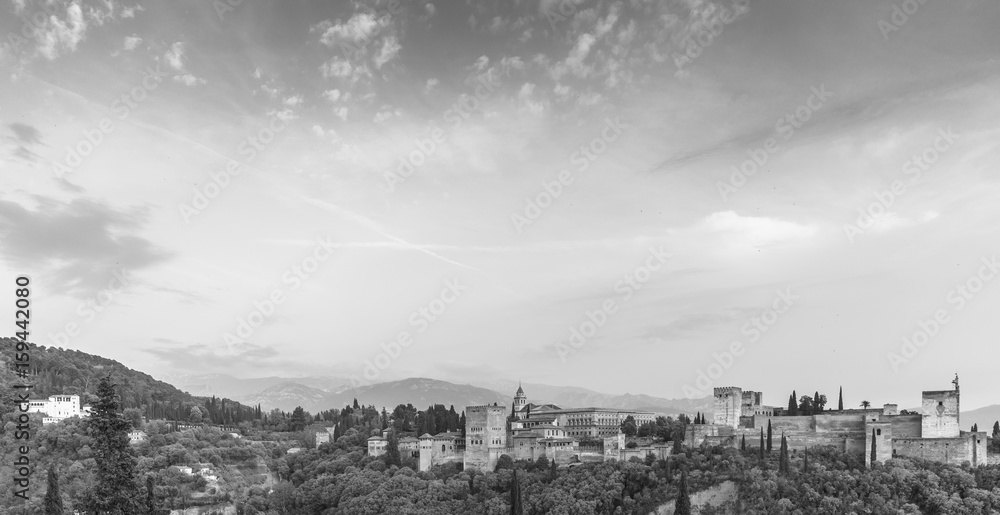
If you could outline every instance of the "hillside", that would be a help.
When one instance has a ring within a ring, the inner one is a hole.
[[[26,381],[35,386],[28,394],[34,399],[60,394],[80,395],[82,405],[94,401],[97,384],[101,378],[110,374],[117,387],[123,408],[140,408],[149,417],[177,419],[189,417],[191,406],[205,406],[209,399],[194,396],[147,374],[127,367],[117,361],[79,351],[31,344],[30,354],[31,366],[27,380],[18,378],[8,362],[4,361],[0,371],[0,387],[7,391],[10,385]],[[0,339],[0,355],[6,357],[13,356],[16,339],[4,337]],[[245,415],[252,409],[227,400],[230,421],[239,418],[234,414],[239,411]],[[0,409],[11,409],[12,403],[4,403]]]

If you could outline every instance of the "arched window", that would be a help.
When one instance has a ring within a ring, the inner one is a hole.
[[[442,444],[441,449],[442,452],[445,452],[445,446],[446,445]]]

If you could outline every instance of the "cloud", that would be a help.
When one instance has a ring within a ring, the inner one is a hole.
[[[395,36],[391,36],[384,39],[383,44],[378,54],[373,58],[377,68],[380,68],[389,61],[397,56],[401,48]]]
[[[72,295],[86,296],[105,286],[112,271],[124,269],[133,271],[151,266],[168,258],[169,254],[138,235],[145,213],[142,209],[120,211],[98,202],[82,199],[64,203],[44,197],[35,196],[36,208],[32,209],[11,201],[0,200],[0,239],[5,243],[0,248],[0,259],[19,268],[34,271],[54,288]]]
[[[347,42],[353,44],[365,42],[369,40],[388,24],[388,18],[379,19],[375,17],[373,13],[357,13],[345,22],[332,23],[327,21],[313,28],[324,31],[319,40],[327,46],[332,48],[341,43]]]
[[[41,143],[41,134],[37,129],[29,125],[15,122],[8,125],[17,140],[21,143],[32,145]]]
[[[175,42],[165,54],[165,58],[169,66],[176,70],[180,71],[184,69],[184,65],[183,61],[185,50],[185,45],[181,42]]]
[[[191,74],[185,74],[183,75],[175,75],[172,79],[176,82],[184,84],[185,86],[192,87],[201,84],[205,84],[206,80],[202,78],[196,77]]]
[[[332,90],[326,90],[322,95],[325,99],[331,102],[336,102],[341,98],[342,94],[339,89],[334,89]]]
[[[126,36],[124,39],[124,50],[131,51],[138,47],[138,45],[144,40],[136,35]]]
[[[84,40],[88,26],[79,1],[75,1],[67,6],[65,19],[61,19],[55,15],[46,16],[44,23],[34,26],[32,33],[37,44],[37,52],[48,60],[53,60],[59,56],[61,52],[74,52],[80,42]]]
[[[305,98],[301,95],[294,95],[284,99],[283,104],[290,107],[296,107],[302,104]]]
[[[761,245],[810,236],[816,232],[816,228],[776,219],[761,217],[749,217],[739,215],[733,211],[725,211],[711,214],[703,220],[702,226],[713,232],[737,234],[745,236],[755,245]]]
[[[279,352],[271,347],[257,345],[250,343],[232,344],[228,348],[197,343],[184,345],[169,339],[157,338],[153,340],[162,345],[147,348],[142,350],[157,357],[171,367],[186,370],[199,370],[203,371],[218,370],[221,366],[231,370],[233,367],[244,366],[259,368],[267,367],[269,363],[274,363],[276,357],[280,356]]]

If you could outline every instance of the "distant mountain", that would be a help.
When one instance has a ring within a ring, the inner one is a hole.
[[[978,429],[991,435],[994,422],[1000,421],[1000,405],[992,405],[974,410],[962,412],[960,414],[961,430],[969,431],[973,424],[978,424]]]
[[[257,393],[241,397],[237,400],[246,404],[253,405],[259,404],[265,411],[277,408],[283,411],[289,412],[300,406],[307,411],[314,413],[331,408],[327,399],[329,393],[319,389],[296,383],[284,382],[269,387]]]
[[[183,374],[165,374],[161,379],[180,389],[195,395],[227,397],[237,399],[252,396],[272,387],[286,383],[294,383],[327,392],[334,392],[343,390],[350,386],[350,379],[338,377],[309,377],[291,378],[275,376],[260,378],[243,379],[224,374],[187,375]]]
[[[409,403],[420,409],[432,404],[454,405],[458,410],[470,405],[495,403],[510,406],[518,383],[498,382],[476,385],[464,385],[424,378],[411,378],[402,380],[328,391],[294,380],[273,384],[258,392],[236,398],[241,402],[252,405],[260,404],[265,409],[277,408],[287,411],[299,406],[313,413],[326,409],[341,408],[357,398],[362,404],[391,409],[397,405]],[[643,395],[626,394],[622,395],[605,394],[579,387],[569,387],[524,383],[523,387],[530,402],[555,404],[562,407],[599,407],[651,411],[673,416],[683,413],[691,415],[697,412],[711,413],[713,402],[711,396],[701,399],[666,399]]]
[[[404,380],[379,383],[344,389],[338,392],[326,392],[300,384],[288,382],[273,386],[255,394],[240,398],[240,401],[251,405],[259,403],[265,409],[278,408],[287,411],[299,406],[313,413],[328,409],[340,409],[347,405],[353,404],[354,399],[365,405],[373,405],[380,409],[384,407],[390,411],[399,404],[411,404],[420,410],[434,404],[441,404],[447,407],[454,405],[457,410],[462,410],[465,406],[497,403],[501,405],[510,405],[512,397],[490,390],[469,385],[460,385],[442,381],[424,378],[410,378]]]
[[[530,403],[552,403],[562,407],[595,407],[629,409],[659,412],[668,415],[686,414],[693,415],[698,412],[711,414],[714,408],[713,396],[696,399],[667,399],[640,394],[636,395],[630,394],[619,395],[602,393],[580,387],[568,386],[557,386],[529,383],[520,383]],[[519,383],[506,381],[483,382],[478,385],[506,393],[512,398]]]

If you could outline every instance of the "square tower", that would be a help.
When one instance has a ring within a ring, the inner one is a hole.
[[[741,388],[735,387],[716,387],[714,390],[714,412],[713,423],[717,425],[722,425],[737,428],[739,425],[742,408],[743,394]]]
[[[506,425],[508,413],[505,406],[490,406],[467,406],[466,411],[466,440],[465,467],[491,471],[495,467],[496,461],[505,450],[507,446],[507,436]]]
[[[922,391],[922,411],[921,438],[954,438],[960,436],[959,401],[959,391],[956,385],[956,390],[938,391]]]

